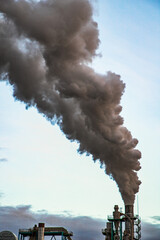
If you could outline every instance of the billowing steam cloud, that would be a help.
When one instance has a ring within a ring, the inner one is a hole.
[[[92,154],[94,161],[98,159],[105,167],[107,173],[116,181],[125,203],[133,203],[140,184],[136,173],[140,168],[139,160],[141,156],[140,152],[134,148],[138,142],[123,125],[123,119],[119,114],[121,111],[120,100],[126,85],[120,80],[120,76],[110,72],[106,75],[101,75],[96,73],[87,65],[96,54],[96,50],[99,44],[97,24],[92,18],[92,8],[89,0],[42,0],[38,2],[23,0],[0,0],[0,10],[1,14],[0,23],[0,69],[1,79],[9,81],[14,90],[14,97],[24,102],[28,106],[34,106],[51,121],[57,123],[68,139],[79,142],[79,152],[82,153]]]

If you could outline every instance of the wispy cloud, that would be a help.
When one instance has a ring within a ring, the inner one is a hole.
[[[8,148],[6,147],[2,147],[1,145],[0,150],[1,151],[2,150],[6,150]]]
[[[0,158],[0,162],[7,162],[9,160],[5,158]]]
[[[0,158],[0,163],[3,162],[7,162],[9,160],[7,158],[1,157]],[[5,148],[4,147],[0,147],[0,151],[4,150]]]
[[[0,193],[0,198],[2,198],[4,194],[1,192]]]
[[[0,222],[1,230],[9,230],[17,234],[18,233],[18,229],[23,228],[29,228],[40,222],[44,222],[48,226],[61,226],[65,227],[68,231],[73,231],[74,235],[74,239],[79,240],[104,240],[104,237],[101,232],[101,228],[105,228],[105,220],[99,219],[94,219],[90,217],[82,216],[76,217],[69,214],[67,216],[64,214],[58,215],[54,214],[50,214],[44,210],[36,212],[33,212],[30,205],[17,206],[16,207],[10,206],[0,206]],[[143,240],[159,240],[160,232],[160,226],[157,224],[142,222],[142,236]],[[160,217],[156,215],[156,219],[160,219]]]
[[[160,222],[160,216],[153,216],[152,219],[156,221],[156,222]]]

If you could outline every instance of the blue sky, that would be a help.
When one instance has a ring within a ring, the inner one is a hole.
[[[12,96],[12,90],[10,86],[2,82],[0,93],[0,159],[6,158],[9,161],[0,161],[0,178],[1,206],[5,206],[9,205],[13,206],[20,205],[32,205],[33,210],[40,210],[44,209],[52,213],[60,213],[65,212],[80,216],[84,215],[102,218],[106,218],[106,214],[111,214],[114,204],[118,204],[123,207],[123,203],[119,192],[115,182],[105,175],[104,170],[100,168],[99,163],[94,163],[91,158],[84,155],[80,156],[77,152],[78,145],[68,141],[58,127],[52,125],[41,115],[33,108],[26,109],[24,104],[14,100]],[[139,1],[123,0],[119,1],[115,0],[98,0],[94,2],[95,15],[94,17],[98,23],[101,43],[97,52],[101,53],[103,57],[97,57],[91,65],[97,72],[104,73],[107,71],[111,71],[121,75],[121,77],[126,84],[126,88],[121,103],[123,107],[122,115],[124,118],[124,124],[139,141],[138,148],[142,153],[142,157],[141,161],[142,169],[139,174],[142,183],[140,187],[139,198],[139,212],[143,219],[147,219],[151,221],[150,217],[157,215],[160,216],[160,210],[159,206],[160,198],[159,175],[160,163],[159,139],[160,133],[160,97],[159,93],[160,89],[159,71],[160,53],[160,5],[158,1],[149,1],[145,0]]]

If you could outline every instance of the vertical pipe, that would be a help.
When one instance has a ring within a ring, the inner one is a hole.
[[[139,206],[138,195],[137,196],[137,213],[139,217]]]
[[[120,221],[120,240],[122,240],[122,221]]]
[[[43,223],[39,223],[38,228],[38,240],[44,240],[44,232],[45,224]]]
[[[126,219],[125,224],[125,230],[127,234],[131,236],[131,239],[133,239],[134,235],[133,237],[134,233],[134,225],[133,216],[134,218],[133,210],[134,212],[133,207],[133,205],[125,205],[125,213],[129,218],[130,219]]]
[[[106,238],[107,240],[111,240],[111,235],[112,223],[111,222],[107,222],[107,234]]]
[[[113,223],[112,221],[111,230],[111,240],[115,240],[113,238]]]

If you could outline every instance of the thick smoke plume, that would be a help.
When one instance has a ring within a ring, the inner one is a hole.
[[[93,160],[99,160],[101,164],[105,166],[106,173],[112,177],[116,182],[122,195],[124,202],[132,204],[140,184],[136,173],[140,168],[139,160],[142,154],[135,148],[138,142],[123,125],[123,120],[120,115],[121,109],[120,102],[125,86],[119,75],[110,72],[106,75],[100,75],[87,65],[96,55],[96,50],[99,44],[97,24],[92,18],[92,7],[89,0],[42,0],[38,2],[31,0],[0,0],[0,69],[1,79],[8,81],[13,87],[15,98],[24,102],[28,106],[34,106],[52,122],[56,122],[64,133],[68,139],[79,142],[79,152],[93,155]]]

